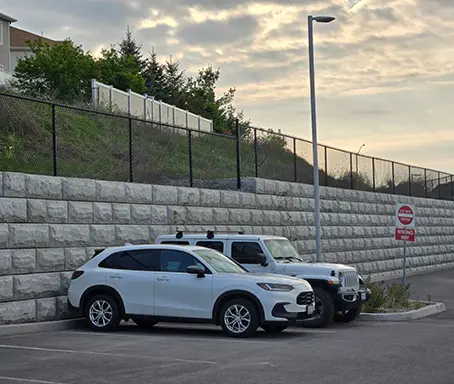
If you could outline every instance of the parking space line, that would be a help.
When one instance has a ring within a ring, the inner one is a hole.
[[[189,363],[212,364],[219,364],[216,361],[204,360],[184,359],[180,358],[151,358],[147,356],[139,355],[133,355],[113,353],[102,352],[86,351],[81,351],[60,349],[46,348],[37,347],[21,346],[0,344],[0,348],[9,349],[29,350],[34,351],[48,352],[59,353],[80,354],[84,354],[100,356],[121,357],[138,358],[142,358],[151,360],[171,362],[185,362]]]
[[[25,379],[21,378],[13,377],[0,376],[0,380],[7,380],[15,382],[33,383],[38,384],[64,384],[66,383],[50,381],[46,381],[31,379]]]

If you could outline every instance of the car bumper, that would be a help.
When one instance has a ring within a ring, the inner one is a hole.
[[[338,292],[336,295],[336,309],[344,311],[353,309],[357,308],[370,299],[371,293],[369,289],[362,288],[357,291],[353,292]]]
[[[76,307],[73,306],[69,300],[67,300],[67,308],[72,317],[80,317],[82,315],[80,309]]]
[[[274,306],[272,313],[273,317],[281,320],[266,321],[266,323],[279,324],[295,324],[303,322],[312,319],[316,317],[315,312],[315,305],[309,306],[303,306],[306,307],[304,311],[292,312],[288,311],[285,306],[290,303],[279,303]]]

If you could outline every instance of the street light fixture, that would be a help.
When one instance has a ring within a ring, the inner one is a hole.
[[[362,148],[366,146],[366,144],[362,144],[358,151],[356,155],[356,174],[358,174],[358,156],[360,153],[362,149]]]
[[[317,135],[316,108],[315,85],[314,45],[313,42],[313,21],[324,23],[329,23],[335,20],[335,17],[325,16],[316,16],[308,15],[308,35],[309,57],[310,86],[311,102],[311,112],[312,132],[313,154],[314,187],[315,215],[316,237],[316,257],[317,261],[322,261],[321,248],[321,234],[320,205],[319,182],[318,150]]]

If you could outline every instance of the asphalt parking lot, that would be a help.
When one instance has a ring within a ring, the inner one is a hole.
[[[411,278],[416,295],[427,294],[423,285],[429,288],[433,300],[445,298],[449,312],[423,320],[405,323],[367,323],[357,322],[346,325],[336,324],[327,329],[313,330],[294,328],[273,336],[260,332],[255,339],[237,340],[226,338],[218,327],[206,326],[159,325],[152,331],[143,331],[133,325],[125,324],[118,332],[107,334],[93,333],[83,328],[69,331],[0,337],[0,383],[82,384],[121,383],[143,384],[179,383],[183,384],[208,383],[314,383],[391,383],[453,383],[454,329],[450,283],[454,278],[454,270],[437,273]]]

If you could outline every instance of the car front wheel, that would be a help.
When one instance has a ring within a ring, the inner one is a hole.
[[[246,299],[233,299],[224,305],[220,315],[220,320],[223,331],[230,337],[241,338],[249,337],[255,334],[259,325],[259,319],[258,312],[254,304],[250,301]]]
[[[121,314],[120,309],[116,301],[110,295],[97,295],[89,300],[85,308],[85,318],[89,325],[93,330],[103,332],[116,330],[121,320]]]
[[[322,288],[318,287],[314,287],[315,299],[315,318],[304,322],[302,326],[313,328],[322,328],[326,326],[332,322],[334,315],[335,311],[335,307],[334,300],[331,294]]]

